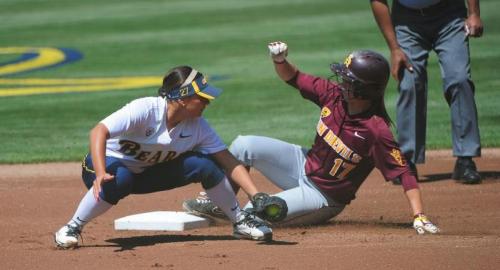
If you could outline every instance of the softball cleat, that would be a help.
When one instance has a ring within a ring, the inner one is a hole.
[[[242,211],[239,217],[239,221],[233,224],[233,237],[240,239],[247,239],[261,241],[272,241],[272,229],[268,227],[265,223],[256,219],[255,216],[249,213]]]
[[[55,233],[54,238],[57,247],[66,249],[70,248],[74,248],[78,246],[78,242],[80,237],[81,237],[81,228],[77,227],[67,224],[61,228]]]

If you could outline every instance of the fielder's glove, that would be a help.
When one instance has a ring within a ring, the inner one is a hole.
[[[287,204],[283,199],[276,196],[271,196],[265,193],[259,193],[255,194],[251,199],[253,207],[254,214],[263,219],[270,222],[278,222],[284,220],[287,214],[288,210]]]
[[[286,59],[288,52],[288,48],[286,43],[279,41],[275,41],[277,42],[272,42],[268,44],[270,55],[275,63],[283,63]]]
[[[414,216],[413,226],[417,233],[417,234],[421,235],[427,233],[435,234],[439,232],[440,231],[438,227],[431,222],[428,218],[428,217],[421,213]]]

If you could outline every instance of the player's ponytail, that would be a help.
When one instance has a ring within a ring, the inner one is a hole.
[[[386,109],[384,99],[385,98],[381,97],[377,100],[372,101],[372,110],[374,114],[382,118],[388,125],[392,125],[393,123]]]
[[[198,78],[203,75],[198,72],[194,78],[189,78],[190,75],[193,70],[193,68],[189,66],[180,66],[170,69],[167,73],[163,78],[162,86],[158,89],[158,95],[162,97],[167,97],[172,90],[176,90],[184,84],[188,78],[191,80]]]

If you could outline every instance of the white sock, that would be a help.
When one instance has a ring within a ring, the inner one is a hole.
[[[77,226],[82,229],[87,223],[98,216],[102,214],[112,207],[113,205],[101,199],[98,201],[95,200],[92,187],[85,195],[82,199],[72,219],[67,223],[73,226]]]
[[[233,190],[226,176],[222,181],[214,187],[206,190],[207,195],[213,202],[217,206],[226,214],[233,223],[237,221],[241,211],[240,207]]]

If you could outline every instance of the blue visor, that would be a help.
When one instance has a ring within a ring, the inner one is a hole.
[[[186,86],[174,89],[168,92],[166,96],[168,100],[174,100],[183,98],[191,96],[195,94],[200,96],[209,100],[213,100],[221,94],[222,90],[214,87],[208,84],[204,76],[197,79],[192,81],[191,83]]]

